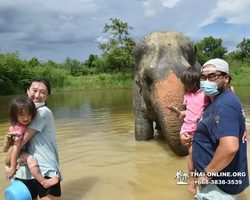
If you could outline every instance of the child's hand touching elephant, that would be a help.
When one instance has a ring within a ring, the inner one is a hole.
[[[177,107],[173,106],[171,102],[167,105],[167,107],[170,111],[171,109],[172,114],[179,118],[184,118],[186,115],[186,111],[184,110],[185,111],[180,111]]]

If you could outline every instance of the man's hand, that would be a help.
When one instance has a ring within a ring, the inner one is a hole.
[[[197,184],[200,189],[204,189],[202,188],[205,187],[208,183],[209,185],[209,181],[213,178],[210,178],[206,176],[200,176],[199,178],[198,176],[197,183]]]
[[[187,147],[192,145],[192,139],[194,138],[187,133],[183,133],[180,135],[180,139],[183,145],[183,146],[187,146]]]

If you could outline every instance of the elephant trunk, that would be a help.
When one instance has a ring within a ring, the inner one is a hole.
[[[171,102],[173,105],[177,106],[180,110],[184,110],[183,102],[184,90],[184,86],[174,73],[169,73],[169,75],[166,79],[155,84],[155,92],[152,98],[154,99],[152,102],[158,117],[158,121],[162,130],[162,132],[168,143],[171,150],[175,153],[180,156],[184,156],[188,155],[188,151],[187,147],[183,146],[180,140],[180,132],[183,121],[183,119],[178,118],[172,114],[170,110],[167,108],[167,104]]]
[[[180,140],[180,131],[182,124],[183,120],[176,118],[176,116],[167,115],[165,119],[160,122],[161,124],[163,134],[167,141],[169,145],[169,146],[173,152],[180,156],[184,156],[188,155],[188,151],[187,147],[183,146]]]

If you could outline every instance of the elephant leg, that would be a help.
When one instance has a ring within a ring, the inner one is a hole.
[[[149,119],[145,115],[144,111],[138,111],[138,109],[135,113],[135,139],[138,141],[148,140],[153,139],[154,132],[153,127],[153,121]]]
[[[153,128],[153,122],[150,118],[147,110],[146,105],[143,98],[142,97],[141,91],[141,87],[138,81],[138,74],[135,74],[135,76],[133,86],[133,102],[135,121],[135,139],[138,141],[149,140],[153,138],[154,131]]]

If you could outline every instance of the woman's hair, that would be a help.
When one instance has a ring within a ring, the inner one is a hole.
[[[49,82],[47,82],[49,81],[43,78],[36,78],[32,80],[28,86],[28,90],[29,89],[33,82],[39,82],[43,83],[46,87],[48,91],[48,95],[52,94],[51,93],[51,87]]]
[[[199,90],[200,86],[200,74],[196,68],[194,67],[190,67],[186,69],[182,72],[182,73],[180,77],[181,82],[184,84],[185,88],[188,87],[191,89],[193,89],[197,87]]]
[[[28,97],[24,96],[20,96],[22,97],[18,97],[14,99],[13,99],[10,105],[10,114],[9,112],[10,121],[11,125],[16,125],[18,121],[18,116],[22,111],[23,109],[27,109],[27,110],[31,115],[31,120],[35,117],[36,113],[36,107],[33,101],[33,100]]]

